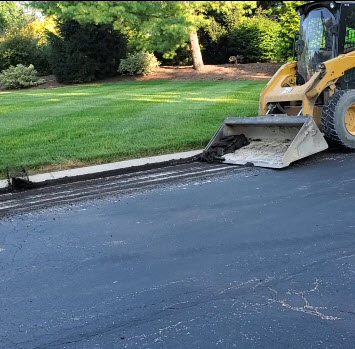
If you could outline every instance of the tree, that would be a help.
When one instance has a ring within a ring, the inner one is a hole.
[[[74,19],[82,23],[111,24],[117,29],[125,33],[130,40],[130,44],[133,48],[161,52],[166,57],[172,57],[177,49],[190,40],[194,69],[199,70],[203,69],[203,62],[197,33],[198,29],[209,24],[211,18],[208,13],[213,10],[218,12],[222,11],[226,12],[238,9],[242,12],[256,7],[256,1],[129,1],[33,1],[33,5],[43,10],[48,14],[55,14],[60,17]]]
[[[281,29],[279,35],[279,39],[280,51],[279,49],[280,60],[286,60],[291,59],[293,53],[292,50],[294,35],[297,33],[300,19],[296,11],[296,7],[304,4],[310,1],[259,1],[259,6],[263,9],[265,14],[271,19],[276,20],[281,24]]]
[[[19,64],[27,66],[33,64],[36,70],[42,75],[46,75],[51,73],[48,60],[48,45],[46,45],[47,33],[49,31],[55,32],[54,23],[53,18],[41,16],[37,11],[33,11],[28,5],[28,1],[0,1],[0,70],[8,69],[11,65],[15,66]]]
[[[24,12],[20,2],[12,1],[0,1],[0,33],[1,35],[7,30],[11,28],[18,27],[23,23],[24,19]]]
[[[108,24],[102,24],[98,25],[92,24],[81,24],[74,20],[64,20],[58,26],[59,36],[52,33],[48,35],[50,44],[50,60],[52,69],[59,82],[70,83],[87,82],[113,76],[116,74],[121,59],[125,57],[126,51],[126,38],[119,31],[113,30],[112,25]]]
[[[33,38],[37,40],[39,45],[46,44],[47,40],[48,33],[56,34],[58,30],[56,20],[54,16],[47,16],[35,18],[31,21],[18,29],[18,34],[24,36]]]
[[[299,23],[300,19],[296,11],[296,7],[310,1],[283,1],[281,6],[277,9],[280,25],[281,23],[281,30],[279,36],[281,43],[285,43],[280,48],[280,58],[284,60],[288,60],[292,58],[292,51],[294,36],[298,31]]]
[[[15,36],[23,36],[30,37],[34,39],[40,39],[40,43],[44,43],[46,39],[46,31],[55,32],[55,22],[53,17],[44,17],[30,9],[27,2],[21,1],[0,1],[0,42]]]

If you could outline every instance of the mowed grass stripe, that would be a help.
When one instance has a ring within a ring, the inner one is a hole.
[[[62,168],[85,164],[99,163],[156,154],[193,149],[205,145],[225,117],[230,116],[249,116],[257,114],[259,93],[266,83],[263,81],[181,81],[152,80],[93,84],[43,90],[31,90],[0,93],[0,140],[1,144],[0,173],[4,174],[6,166],[22,165],[35,172],[57,167]]]

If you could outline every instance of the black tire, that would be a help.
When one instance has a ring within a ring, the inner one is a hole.
[[[347,128],[345,124],[345,115],[349,107],[353,104],[355,104],[355,90],[341,90],[336,92],[329,98],[328,103],[324,106],[322,115],[321,124],[321,128],[324,135],[330,144],[336,145],[340,145],[351,149],[355,149],[355,134],[350,133]]]

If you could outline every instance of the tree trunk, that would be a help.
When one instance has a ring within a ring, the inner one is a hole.
[[[191,31],[189,34],[190,38],[190,42],[192,54],[193,62],[193,68],[198,71],[202,71],[204,69],[204,65],[200,48],[199,43],[198,36],[196,31]]]

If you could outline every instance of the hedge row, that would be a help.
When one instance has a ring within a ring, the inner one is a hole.
[[[0,71],[6,70],[19,64],[26,66],[33,65],[36,71],[41,75],[55,74],[59,82],[70,83],[86,82],[112,76],[116,74],[119,66],[120,59],[126,57],[127,40],[120,32],[113,30],[112,26],[106,25],[96,25],[92,24],[82,25],[75,21],[66,21],[59,24],[59,36],[48,32],[48,43],[40,45],[36,39],[22,35],[16,35],[9,38],[0,43]]]
[[[206,64],[221,64],[228,63],[230,56],[240,56],[239,61],[243,63],[258,62],[282,61],[284,52],[288,50],[290,56],[292,56],[292,47],[285,48],[285,44],[281,42],[280,37],[281,27],[279,23],[261,15],[256,17],[245,18],[237,25],[227,31],[222,27],[214,26],[213,32],[206,30],[200,30],[199,34],[202,51],[203,59]],[[190,59],[191,55],[189,49],[179,49],[173,60],[163,60],[163,64],[182,64],[191,63]]]
[[[33,64],[35,69],[42,75],[55,74],[59,82],[68,83],[86,82],[113,76],[117,73],[121,59],[127,56],[127,38],[109,25],[80,24],[75,21],[71,20],[60,23],[58,29],[59,35],[49,33],[47,44],[39,44],[38,40],[33,38],[19,35],[11,37],[0,43],[0,71],[19,64],[26,66]],[[243,63],[255,62],[280,61],[288,49],[281,41],[280,36],[281,29],[280,24],[261,15],[248,18],[244,18],[235,25],[231,26],[223,26],[218,23],[199,32],[203,58],[206,64],[223,64],[228,62],[230,56],[237,56],[239,61]],[[164,59],[161,55],[155,54],[163,64],[182,65],[191,64],[191,53],[187,43],[186,46],[178,49],[174,58],[169,60]]]

